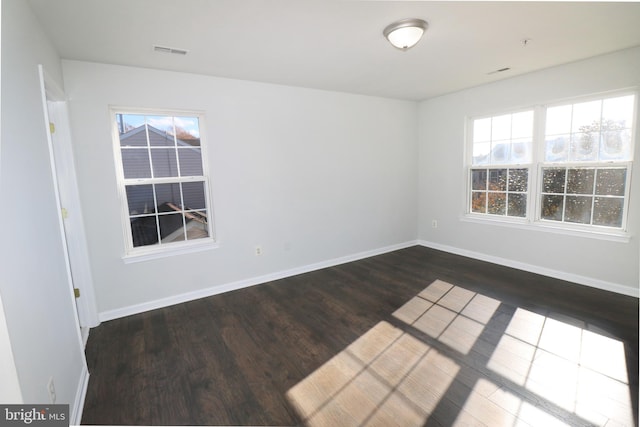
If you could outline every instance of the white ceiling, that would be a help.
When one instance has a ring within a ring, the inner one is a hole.
[[[419,100],[536,70],[634,46],[640,46],[640,3],[548,2],[473,2],[273,0],[29,0],[34,11],[63,58],[196,73],[216,76],[404,99]],[[395,49],[383,38],[382,31],[389,23],[409,16],[428,20],[429,28],[419,45],[405,52]],[[188,50],[185,56],[154,52],[152,44]],[[494,74],[487,73],[506,67],[512,70]],[[532,40],[525,46],[521,43],[524,38]]]

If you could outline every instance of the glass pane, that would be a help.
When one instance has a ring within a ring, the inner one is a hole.
[[[485,142],[491,140],[491,118],[484,119],[480,119],[474,120],[473,129],[473,143],[480,142]]]
[[[599,131],[601,117],[602,101],[598,100],[575,104],[573,106],[572,133],[581,132]]]
[[[593,194],[595,171],[594,169],[568,169],[566,192],[574,194]]]
[[[187,183],[183,183],[182,185],[183,197],[186,210],[204,209],[206,208],[205,197],[204,182],[191,182]]]
[[[563,105],[565,106],[552,107],[547,109],[546,120],[546,130],[545,134],[548,136],[551,135],[566,134],[571,132],[571,127],[572,105]]]
[[[596,197],[594,203],[594,213],[593,224],[598,225],[614,227],[621,227],[623,214],[624,200],[623,198],[606,198]]]
[[[172,213],[158,216],[160,227],[160,233],[163,243],[166,243],[185,240],[183,217],[182,213]]]
[[[526,192],[528,185],[528,169],[509,169],[509,180],[508,187],[509,191]]]
[[[510,145],[511,145],[509,141],[492,141],[491,159],[491,163],[494,164],[506,163],[509,161],[510,151]]]
[[[507,140],[511,138],[511,115],[510,114],[506,115],[498,116],[492,118],[492,129],[491,140],[495,141],[498,140]]]
[[[175,133],[173,116],[146,116],[146,121],[149,135],[150,145],[155,146],[170,147],[175,145],[175,141],[174,137]]]
[[[178,154],[180,165],[180,172],[181,176],[202,176],[203,172],[201,152],[201,148],[187,147],[178,148]]]
[[[143,217],[130,218],[130,222],[132,235],[133,245],[135,247],[153,245],[158,243],[158,238],[156,218],[155,216],[145,216]]]
[[[578,223],[589,224],[591,221],[591,212],[593,197],[575,196],[566,196],[565,217],[565,221]]]
[[[631,128],[633,120],[634,100],[634,95],[629,95],[625,96],[607,99],[603,101],[603,109],[602,116],[603,123],[607,123],[612,122],[621,128]]]
[[[116,122],[120,136],[121,146],[147,146],[146,133],[144,130],[144,115],[116,114]]]
[[[547,220],[562,221],[563,203],[564,197],[560,195],[544,195],[542,198],[542,205],[541,218]]]
[[[489,142],[485,143],[474,143],[473,148],[473,157],[472,161],[474,165],[488,164],[490,160],[490,155],[489,157],[490,149],[490,143]]]
[[[566,169],[562,168],[544,168],[543,171],[543,193],[564,193],[565,183]]]
[[[533,134],[533,111],[527,111],[525,112],[517,113],[512,115],[512,125],[511,138],[531,138]]]
[[[564,135],[548,136],[545,141],[545,161],[555,162],[560,161],[564,161],[568,160],[569,147],[570,135],[565,133]]]
[[[506,193],[488,193],[488,202],[487,211],[489,214],[502,215],[506,215]]]
[[[511,163],[529,163],[530,159],[530,155],[531,139],[520,139],[512,141],[511,146],[510,157]]]
[[[472,171],[472,190],[486,190],[487,186],[487,169],[476,169]]]
[[[138,215],[155,213],[155,206],[152,185],[130,185],[132,186],[126,186],[127,204],[128,202],[129,215]]]
[[[185,214],[185,218],[187,222],[187,239],[190,240],[209,237],[207,222],[207,211],[196,211],[194,212],[189,212]]]
[[[626,169],[616,168],[612,168],[608,169],[597,169],[596,190],[594,194],[601,195],[624,196],[626,184]]]
[[[151,150],[151,155],[152,159],[154,178],[162,177],[178,177],[178,172],[176,154],[176,150],[173,148],[156,148]]]
[[[508,193],[508,210],[506,215],[516,217],[526,217],[526,205],[527,207],[526,198],[526,194],[520,194]]]
[[[472,192],[472,202],[471,211],[479,213],[486,213],[486,192]]]
[[[200,138],[199,121],[197,117],[174,117],[176,135],[180,146],[180,142],[185,143],[191,146],[200,146]]]
[[[631,134],[630,129],[622,129],[624,130],[610,131],[603,132],[601,136],[600,149],[600,160],[630,160]]]
[[[171,212],[180,210],[182,205],[181,201],[180,184],[176,183],[169,184],[155,184],[156,197],[158,206],[158,212]]]
[[[494,191],[506,191],[507,187],[507,169],[489,169],[489,179],[488,186],[489,190]]]
[[[148,150],[145,148],[124,148],[121,150],[124,175],[124,179],[151,178],[151,173]]]
[[[599,132],[587,132],[585,133],[575,133],[571,135],[570,160],[577,161],[596,161],[599,149]]]

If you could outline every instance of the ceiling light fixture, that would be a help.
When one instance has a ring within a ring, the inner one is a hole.
[[[417,44],[426,30],[428,26],[427,22],[423,20],[415,18],[407,18],[395,22],[389,25],[383,30],[383,34],[393,46],[401,50],[405,51]]]

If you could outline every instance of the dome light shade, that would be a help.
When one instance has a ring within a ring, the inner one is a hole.
[[[428,25],[426,21],[414,18],[409,18],[394,22],[384,29],[383,34],[394,47],[404,51],[412,47],[419,42]]]

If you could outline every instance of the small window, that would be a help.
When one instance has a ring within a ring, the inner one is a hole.
[[[212,217],[208,194],[208,179],[205,173],[203,154],[204,147],[201,131],[202,116],[198,114],[171,114],[133,112],[116,110],[114,116],[116,154],[125,220],[124,224],[128,254],[146,253],[213,241]]]

